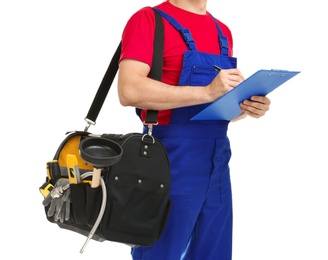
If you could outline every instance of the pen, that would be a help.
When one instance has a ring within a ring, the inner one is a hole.
[[[219,66],[215,65],[213,65],[214,69],[219,72],[221,71],[221,68]]]

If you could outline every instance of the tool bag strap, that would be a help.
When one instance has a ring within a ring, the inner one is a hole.
[[[118,64],[121,52],[121,47],[122,43],[120,42],[113,56],[105,74],[97,91],[91,106],[85,119],[88,125],[86,126],[85,131],[87,131],[91,124],[94,125],[110,88],[118,70]],[[160,81],[162,80],[163,51],[164,47],[164,30],[161,15],[157,11],[153,9],[155,14],[156,24],[154,46],[153,58],[152,63],[152,67],[150,73],[150,78]],[[148,110],[146,116],[145,125],[150,124],[156,124],[158,116],[158,110]]]

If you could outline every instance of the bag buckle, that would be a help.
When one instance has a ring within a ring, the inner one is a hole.
[[[93,121],[87,118],[84,119],[87,123],[86,127],[84,128],[84,132],[88,132],[88,130],[91,125],[94,125],[97,124]]]
[[[143,123],[146,127],[147,125],[148,131],[148,135],[151,136],[152,136],[153,127],[154,125],[158,125],[158,121],[154,122],[149,122],[143,121]]]

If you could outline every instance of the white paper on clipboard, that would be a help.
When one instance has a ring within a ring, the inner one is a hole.
[[[255,95],[260,96],[265,96],[284,83],[299,73],[301,71],[275,70],[266,70],[262,69],[256,72],[233,89],[224,95],[190,119],[192,120],[227,120],[229,121],[233,119],[241,113],[240,104],[243,101]]]

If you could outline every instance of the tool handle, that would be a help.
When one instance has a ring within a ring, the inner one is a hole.
[[[91,187],[94,188],[98,187],[100,185],[101,169],[102,168],[98,168],[94,167],[93,171],[93,175],[92,180]]]

